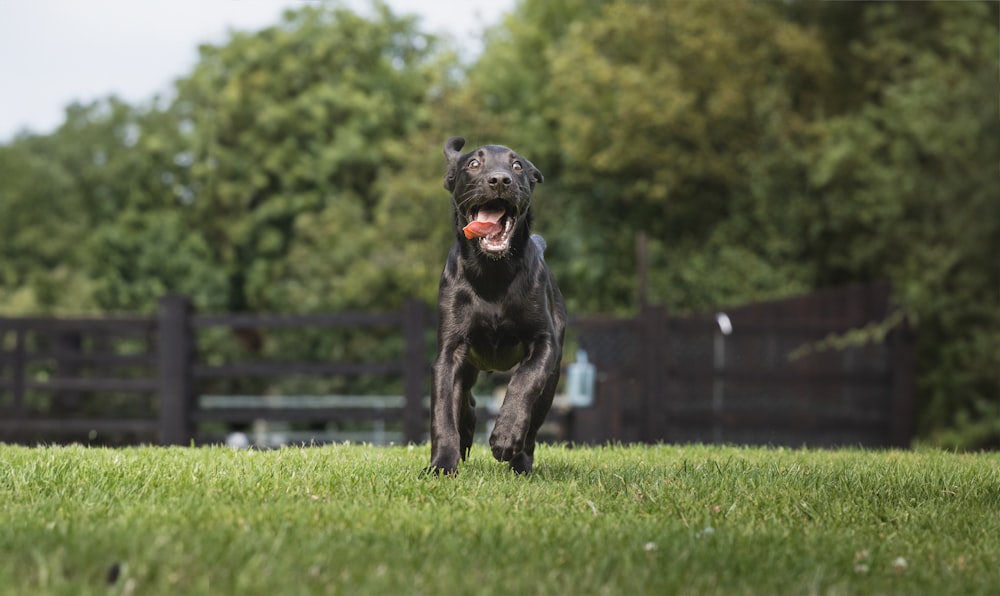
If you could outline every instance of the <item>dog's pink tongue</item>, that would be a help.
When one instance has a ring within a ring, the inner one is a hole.
[[[469,223],[463,230],[467,239],[471,239],[477,237],[484,237],[495,233],[500,230],[499,220],[503,217],[505,211],[501,210],[494,211],[481,209],[477,213],[475,221]]]

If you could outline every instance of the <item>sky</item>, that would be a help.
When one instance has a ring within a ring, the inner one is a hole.
[[[0,0],[0,143],[9,141],[19,132],[49,133],[62,123],[64,108],[74,101],[87,102],[113,94],[130,103],[139,104],[169,92],[173,81],[187,74],[196,63],[199,43],[224,43],[228,30],[258,30],[278,22],[284,10],[306,4],[308,0]],[[482,32],[514,8],[515,0],[385,0],[396,14],[417,14],[421,19],[419,27],[426,32],[451,35],[463,48],[477,52]],[[342,0],[342,3],[364,14],[370,7],[368,0]]]

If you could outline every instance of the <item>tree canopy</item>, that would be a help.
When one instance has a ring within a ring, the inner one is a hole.
[[[997,76],[998,4],[984,2],[940,3],[651,3],[638,0],[525,0],[487,35],[483,53],[471,60],[379,2],[367,18],[335,4],[303,5],[263,31],[235,33],[222,45],[202,47],[198,63],[167,98],[133,106],[114,98],[68,107],[63,125],[52,134],[22,136],[0,147],[0,310],[9,314],[150,311],[163,292],[187,292],[202,311],[326,311],[347,308],[393,308],[410,295],[433,301],[441,264],[452,237],[440,146],[449,135],[512,146],[542,168],[547,182],[537,189],[536,228],[549,239],[549,259],[573,312],[628,312],[636,307],[635,236],[643,232],[650,240],[649,298],[680,311],[701,310],[849,283],[890,279],[899,308],[919,329],[920,432],[943,439],[956,427],[996,440],[1000,433],[1000,84]]]

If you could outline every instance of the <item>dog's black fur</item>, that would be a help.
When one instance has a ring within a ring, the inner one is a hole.
[[[444,187],[452,193],[456,241],[450,251],[440,280],[439,299],[438,355],[433,369],[430,472],[454,474],[460,459],[466,459],[472,444],[476,420],[471,390],[480,372],[517,368],[510,381],[489,442],[495,459],[507,462],[516,473],[528,473],[532,469],[536,436],[551,406],[559,377],[566,312],[563,298],[543,258],[544,239],[530,234],[532,190],[544,177],[535,166],[506,147],[489,145],[461,154],[465,139],[456,137],[447,140],[444,151],[448,164]],[[500,232],[487,238],[467,239],[462,230],[484,206],[493,211],[504,210]]]

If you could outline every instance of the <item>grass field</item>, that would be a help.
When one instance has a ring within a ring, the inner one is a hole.
[[[534,474],[517,478],[477,446],[457,477],[420,476],[430,448],[340,446],[239,452],[225,448],[25,448],[0,445],[0,593],[19,594],[286,594],[309,593],[380,594],[995,594],[1000,584],[1000,454],[961,455],[934,451],[903,452],[831,451],[688,446],[587,448],[539,447]]]

